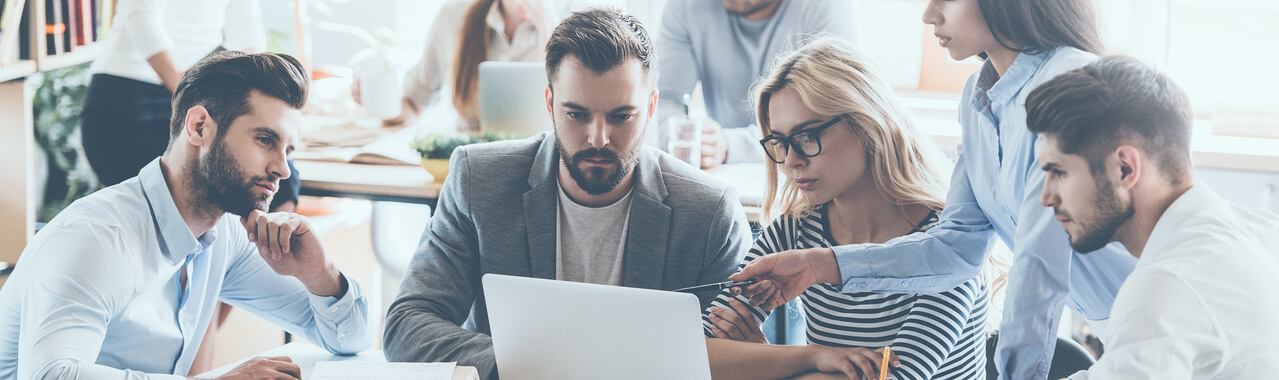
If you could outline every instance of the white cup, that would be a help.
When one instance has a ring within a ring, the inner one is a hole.
[[[392,119],[400,116],[402,112],[402,89],[399,84],[397,72],[389,69],[364,70],[360,75],[359,80],[361,102],[365,116],[381,119]]]
[[[668,142],[667,151],[678,159],[688,163],[697,168],[701,168],[701,147],[702,127],[699,119],[691,119],[686,116],[678,115],[667,118],[667,130]]]

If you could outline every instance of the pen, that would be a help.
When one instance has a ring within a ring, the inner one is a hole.
[[[888,365],[889,361],[889,356],[892,349],[888,347],[884,347],[882,362],[881,361],[880,375],[879,380],[886,380],[887,378]]]
[[[709,290],[721,290],[727,288],[743,286],[752,284],[756,281],[748,279],[748,280],[738,282],[732,281],[727,281],[716,283],[683,288],[672,290],[676,292],[685,292],[692,293]]]

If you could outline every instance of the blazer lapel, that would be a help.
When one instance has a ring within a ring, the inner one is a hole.
[[[667,194],[657,159],[649,149],[642,149],[640,162],[635,169],[636,178],[629,218],[625,252],[624,256],[622,285],[630,287],[656,289],[662,289],[664,272],[670,232],[671,208],[662,202]]]
[[[556,242],[558,237],[556,228],[557,210],[557,185],[555,178],[557,161],[554,143],[555,135],[548,133],[543,135],[543,140],[529,175],[528,182],[531,188],[523,195],[524,215],[528,245],[531,275],[538,278],[556,279]]]

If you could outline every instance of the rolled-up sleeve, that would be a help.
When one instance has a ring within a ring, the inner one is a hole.
[[[223,302],[248,310],[296,335],[303,336],[334,354],[354,354],[369,348],[372,342],[367,299],[360,285],[343,274],[349,289],[339,298],[313,295],[300,281],[293,277],[279,275],[261,258],[256,249],[246,238],[228,272],[221,296]]]

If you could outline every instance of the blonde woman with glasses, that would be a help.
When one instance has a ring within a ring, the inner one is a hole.
[[[742,265],[766,255],[789,250],[860,243],[880,243],[934,227],[945,202],[948,162],[931,139],[919,131],[882,76],[848,41],[822,36],[781,57],[775,69],[757,88],[757,113],[764,138],[760,141],[767,154],[768,186],[765,193],[764,219],[773,218],[750,250]],[[802,293],[809,346],[768,345],[758,326],[768,312],[733,289],[724,291],[703,314],[712,371],[716,378],[751,379],[809,378],[816,379],[880,378],[884,347],[891,347],[890,374],[898,379],[985,379],[985,323],[988,294],[985,276],[979,276],[945,292],[928,294],[843,293],[831,284],[816,284]]]

